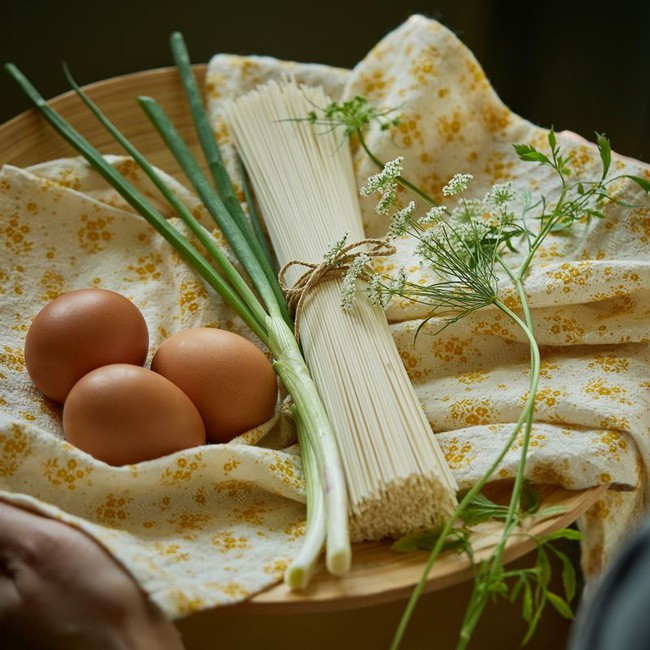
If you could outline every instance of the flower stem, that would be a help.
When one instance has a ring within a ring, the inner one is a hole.
[[[498,261],[514,281],[524,313],[525,322],[504,304],[497,300],[494,304],[514,321],[526,336],[529,343],[531,369],[530,374],[529,393],[522,414],[524,418],[522,444],[519,462],[506,517],[500,538],[493,553],[487,562],[487,570],[483,580],[475,582],[460,632],[457,650],[464,650],[469,642],[491,595],[490,586],[500,570],[507,543],[514,529],[520,521],[520,501],[525,477],[526,461],[530,442],[535,406],[536,394],[540,376],[540,366],[541,360],[539,348],[534,335],[534,328],[530,310],[523,286],[522,275],[524,267],[520,267],[520,272],[515,276],[502,259],[498,257]],[[511,447],[513,441],[509,441],[507,449]],[[515,427],[518,434],[521,427]]]
[[[528,339],[531,351],[531,377],[529,397],[508,440],[490,467],[478,481],[468,490],[450,519],[446,522],[430,554],[419,581],[413,591],[393,639],[390,650],[398,650],[417,603],[424,590],[429,575],[443,548],[448,536],[468,505],[491,478],[524,428],[524,437],[522,445],[522,459],[527,453],[535,401],[535,395],[539,378],[540,355],[532,329],[504,304],[495,299],[494,304],[511,318],[522,328]],[[524,477],[524,462],[519,467],[513,488],[513,492],[503,534],[499,546],[495,551],[499,558],[499,565],[505,548],[505,544],[516,520]],[[469,637],[479,619],[485,604],[471,608],[473,600],[477,598],[475,588],[466,617],[471,619],[471,623],[464,624],[463,631],[467,630]]]
[[[399,174],[395,179],[398,183],[418,197],[430,207],[437,205],[433,198]],[[359,142],[361,146],[372,161],[381,169],[385,166],[383,162],[374,155],[367,145],[367,144],[360,128],[356,132]]]

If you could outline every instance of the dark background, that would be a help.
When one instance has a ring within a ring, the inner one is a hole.
[[[170,65],[167,37],[175,29],[183,31],[194,62],[205,62],[216,52],[271,55],[279,58],[351,67],[379,40],[415,12],[437,19],[455,32],[475,54],[501,98],[513,111],[542,126],[570,129],[592,139],[594,131],[606,132],[617,151],[650,163],[650,2],[623,0],[607,3],[607,11],[598,11],[598,3],[582,1],[513,2],[494,0],[405,0],[320,0],[215,1],[201,0],[113,1],[95,2],[87,0],[0,0],[0,62],[12,61],[22,68],[47,98],[67,90],[58,64],[65,59],[80,82],[87,83],[130,72]],[[0,74],[0,124],[29,106],[5,74]]]

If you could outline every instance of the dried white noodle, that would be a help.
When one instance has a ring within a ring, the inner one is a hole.
[[[451,514],[456,504],[456,485],[402,363],[383,312],[360,293],[348,311],[340,307],[340,279],[323,281],[310,295],[301,318],[300,334],[306,360],[323,399],[334,428],[342,458],[350,499],[350,523],[353,541],[398,537],[420,526],[438,525]],[[304,119],[315,106],[323,107],[331,102],[322,89],[300,86],[291,82],[271,82],[226,105],[225,114],[249,174],[276,253],[281,264],[297,259],[320,264],[327,250],[347,232],[351,242],[364,239],[350,152],[339,129],[325,132]],[[287,282],[294,283],[301,271],[291,268]]]

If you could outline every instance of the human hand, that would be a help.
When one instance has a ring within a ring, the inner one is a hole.
[[[96,542],[82,531],[64,523],[0,501],[0,646],[9,650],[40,648],[73,650],[90,648],[97,650],[183,650],[183,644],[175,627],[146,596],[126,570]],[[7,646],[7,634],[12,640]]]

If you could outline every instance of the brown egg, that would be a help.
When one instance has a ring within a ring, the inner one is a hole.
[[[163,342],[153,357],[151,369],[168,378],[186,393],[196,406],[204,420],[208,440],[214,442],[226,442],[238,435],[270,419],[274,414],[277,398],[277,378],[269,361],[261,350],[248,340],[234,333],[214,328],[196,328],[181,331]]]
[[[112,364],[95,369],[78,381],[71,390],[63,407],[63,427],[66,440],[100,460],[112,465],[125,465],[153,459],[184,449],[205,444],[205,429],[199,413],[188,397],[170,381],[146,368],[128,364]]]
[[[73,291],[63,294],[51,302],[37,314],[26,336],[24,352],[27,370],[36,387],[48,397],[62,403],[73,385],[88,372],[101,366],[113,363],[126,363],[143,365],[147,356],[149,340],[147,325],[141,312],[130,300],[116,292],[93,288]]]

